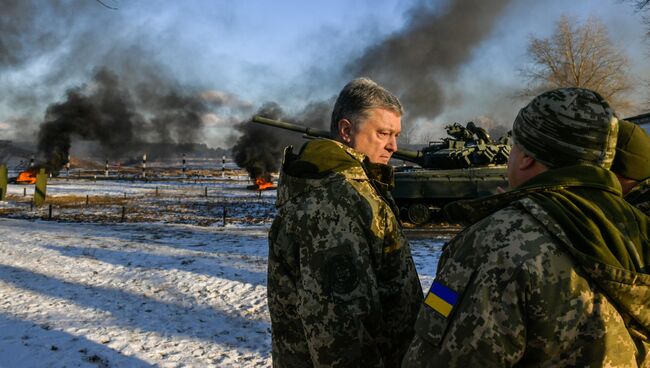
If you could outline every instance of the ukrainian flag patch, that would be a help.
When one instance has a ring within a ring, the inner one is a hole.
[[[434,281],[424,301],[425,304],[445,317],[449,316],[458,299],[458,294],[453,290],[438,282]]]

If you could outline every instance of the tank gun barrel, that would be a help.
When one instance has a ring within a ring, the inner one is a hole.
[[[309,136],[323,138],[332,138],[328,131],[308,127],[304,127],[300,125],[267,118],[263,117],[259,115],[255,115],[252,119],[253,122],[277,128],[280,128],[297,132],[302,133]]]
[[[306,127],[300,125],[267,118],[256,114],[252,119],[253,122],[269,126],[293,131],[304,134],[308,136],[315,137],[333,139],[329,131],[322,130],[314,128]],[[393,157],[399,159],[420,164],[423,160],[422,152],[418,151],[402,150],[398,150],[393,153]]]
[[[398,159],[415,163],[421,165],[422,165],[423,159],[423,155],[422,151],[417,151],[398,149],[397,151],[393,153],[392,157]]]

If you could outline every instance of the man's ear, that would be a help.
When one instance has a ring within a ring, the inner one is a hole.
[[[519,170],[525,170],[530,168],[534,166],[537,161],[531,156],[523,152],[523,156],[519,163]]]
[[[345,119],[341,119],[338,123],[338,134],[341,140],[346,143],[349,143],[351,140],[353,129],[352,123],[349,120]]]

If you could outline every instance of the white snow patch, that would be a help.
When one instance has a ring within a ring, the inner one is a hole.
[[[266,295],[267,239],[274,191],[256,193],[245,189],[245,181],[234,180],[208,184],[210,197],[201,197],[204,184],[180,181],[171,183],[73,180],[57,179],[48,183],[47,196],[72,195],[80,196],[91,195],[134,196],[134,204],[157,213],[172,200],[180,203],[182,195],[187,196],[180,205],[154,223],[109,223],[99,224],[48,221],[20,218],[0,218],[0,367],[140,367],[153,366],[176,367],[267,367],[271,365],[271,334]],[[444,239],[411,240],[412,250],[424,291],[430,287]],[[211,201],[233,198],[225,227],[219,220],[220,208],[211,209]],[[85,215],[116,209],[80,207],[65,210],[60,216]],[[191,226],[195,218],[214,218],[211,226]],[[9,194],[22,196],[24,186],[9,185]],[[0,207],[26,207],[27,203],[1,202]],[[200,208],[193,213],[186,210],[195,207]],[[29,196],[34,186],[27,186]],[[154,196],[157,186],[160,196]]]

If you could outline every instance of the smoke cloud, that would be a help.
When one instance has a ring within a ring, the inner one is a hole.
[[[36,0],[9,0],[3,2],[3,11],[0,17],[0,80],[6,76],[5,71],[34,70],[38,75],[24,84],[0,91],[0,103],[27,114],[46,110],[45,116],[12,116],[4,121],[32,120],[43,124],[38,129],[40,155],[54,171],[65,163],[70,147],[77,138],[97,141],[99,153],[110,157],[135,154],[141,142],[186,143],[201,138],[206,122],[218,132],[220,128],[227,130],[254,110],[254,106],[232,94],[199,85],[190,85],[175,78],[178,74],[168,68],[158,56],[178,40],[168,26],[148,20],[134,23],[123,17],[132,3],[124,2],[118,11],[107,10],[95,1],[54,0],[45,2]],[[406,120],[432,119],[442,112],[446,99],[445,83],[454,80],[460,67],[472,58],[472,52],[490,32],[499,16],[510,0],[449,0],[442,9],[438,3],[420,1],[408,12],[405,27],[363,51],[361,55],[343,67],[339,75],[333,70],[322,76],[312,73],[307,84],[310,90],[291,93],[313,95],[311,91],[338,80],[341,87],[353,77],[367,76],[384,85],[400,97],[407,111]],[[276,170],[282,147],[288,144],[300,145],[304,142],[299,134],[255,126],[247,127],[241,124],[238,131],[243,135],[234,151],[239,157],[258,157],[264,162],[270,154],[276,165],[259,164],[262,173]],[[277,118],[322,129],[328,129],[333,99],[309,103],[288,113],[275,104]],[[260,114],[273,114],[272,103],[261,107]],[[250,154],[252,147],[262,149],[262,154]],[[48,69],[38,69],[39,62],[48,65]]]
[[[180,82],[177,73],[170,69],[159,56],[161,50],[166,50],[171,36],[156,31],[156,25],[149,22],[133,22],[126,18],[136,7],[134,3],[124,2],[118,11],[108,10],[96,1],[54,0],[45,2],[36,0],[10,0],[4,2],[0,16],[0,81],[7,81],[11,88],[0,88],[0,109],[11,113],[3,121],[12,126],[4,130],[22,138],[36,131],[43,159],[51,160],[47,166],[55,170],[61,159],[45,157],[50,154],[65,155],[76,138],[97,140],[100,154],[114,156],[121,152],[129,155],[139,142],[180,143],[193,142],[207,136],[201,134],[207,114],[213,114],[209,119],[237,116],[236,121],[253,110],[251,104],[230,93],[203,86],[198,82]],[[12,73],[24,76],[20,83],[13,81]]]
[[[130,88],[112,71],[102,67],[94,74],[90,83],[67,90],[65,101],[50,105],[47,109],[45,120],[41,125],[38,137],[39,156],[50,171],[57,172],[66,163],[73,138],[79,138],[97,142],[103,154],[115,159],[136,154],[143,149],[143,145],[148,142],[175,144],[187,144],[195,142],[203,127],[204,116],[214,109],[221,107],[225,100],[205,99],[206,94],[174,87],[159,79],[149,81]],[[174,154],[174,150],[167,149],[156,152],[159,158]]]
[[[232,148],[234,162],[240,167],[245,168],[251,179],[262,178],[267,181],[271,181],[271,172],[278,172],[278,158],[281,157],[282,149],[282,145],[277,132],[272,132],[273,128],[255,125],[254,123],[245,121],[239,124],[237,128],[242,134]],[[277,103],[267,103],[259,109],[257,113],[271,119],[281,119],[285,116],[282,109]]]
[[[5,68],[17,66],[28,61],[36,56],[39,52],[47,52],[54,49],[63,36],[62,31],[66,29],[59,26],[70,20],[71,13],[59,12],[62,5],[62,1],[56,0],[44,2],[25,0],[7,0],[2,2],[2,15],[0,15],[0,35],[0,67]],[[47,8],[58,12],[60,17],[43,22],[41,8]],[[81,3],[80,8],[85,6]]]
[[[265,126],[246,120],[237,125],[237,130],[242,134],[238,139],[232,149],[234,161],[240,167],[245,168],[251,179],[263,178],[267,181],[271,181],[271,173],[279,171],[279,158],[282,157],[284,147],[289,146],[300,147],[306,140],[298,133]],[[323,130],[329,130],[329,118],[333,101],[309,103],[302,111],[288,116],[276,102],[269,102],[263,105],[256,113],[267,118],[289,122],[308,127],[317,128]]]
[[[455,78],[460,67],[471,59],[472,52],[490,32],[502,12],[511,0],[484,1],[480,0],[454,0],[445,9],[438,9],[423,1],[410,10],[405,28],[366,50],[361,56],[344,67],[342,86],[350,79],[360,76],[368,76],[398,95],[406,110],[406,119],[414,120],[421,118],[432,119],[442,112],[445,102],[444,82],[449,82]],[[243,135],[233,149],[236,157],[247,158],[236,162],[243,167],[251,167],[249,174],[254,178],[265,172],[277,171],[277,159],[281,154],[282,146],[288,144],[290,137],[276,129],[257,126],[241,124],[240,129]],[[330,122],[322,117],[330,115],[334,99],[327,101],[313,102],[306,106],[303,111],[292,119],[305,126],[328,129]],[[282,113],[278,105],[275,109],[259,111],[261,115]],[[269,162],[268,156],[272,156],[274,164],[251,164],[257,157],[265,163]]]
[[[510,0],[485,1],[481,0],[457,0],[449,2],[446,8],[442,9],[435,8],[424,1],[409,11],[407,27],[366,50],[363,55],[346,66],[346,70],[349,76],[368,76],[400,96],[409,118],[434,118],[443,111],[445,101],[444,82],[452,80],[456,77],[460,67],[471,59],[473,50],[487,37]]]

